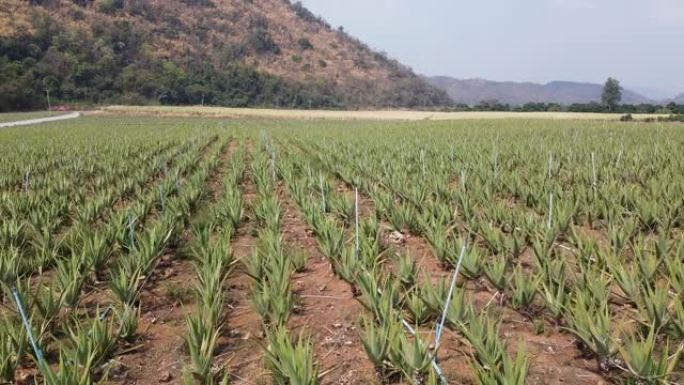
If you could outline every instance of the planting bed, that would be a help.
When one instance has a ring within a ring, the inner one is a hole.
[[[106,116],[0,131],[0,383],[93,384],[438,384],[681,384],[684,368],[680,356],[684,347],[684,131],[682,125],[536,120],[469,120],[430,122],[230,120]]]

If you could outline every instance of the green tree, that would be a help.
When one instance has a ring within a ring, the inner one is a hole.
[[[678,105],[674,102],[670,102],[670,103],[666,105],[666,107],[670,112],[671,113],[676,113],[678,109],[677,106]]]
[[[618,80],[609,77],[606,82],[603,89],[602,98],[601,96],[602,104],[610,111],[614,111],[620,102],[622,98],[622,88]]]

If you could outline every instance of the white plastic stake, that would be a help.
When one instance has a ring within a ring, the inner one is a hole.
[[[439,376],[441,383],[445,385],[448,384],[445,378],[444,379],[443,373],[437,362],[437,358],[435,354],[432,359],[432,363],[433,369],[434,369],[436,374]],[[405,319],[401,318],[402,323],[409,333],[418,338],[418,336],[416,332],[413,328]]]
[[[591,153],[592,167],[592,172],[593,186],[596,186],[597,184],[596,168],[595,163],[595,153],[593,152]]]
[[[553,206],[553,193],[549,193],[549,212],[547,225],[547,229],[551,229],[552,222]]]
[[[618,167],[621,161],[621,160],[623,153],[624,148],[624,144],[623,144],[617,157],[615,166]]]
[[[277,180],[276,175],[276,166],[275,151],[272,151],[271,154],[271,165],[272,177],[274,185],[275,185]]]
[[[356,232],[355,238],[355,242],[356,250],[355,254],[357,258],[359,257],[360,249],[359,223],[359,199],[358,188],[355,188],[355,234]]]
[[[449,307],[450,307],[451,300],[461,265],[467,246],[467,240],[462,246],[456,268],[453,274],[450,287],[448,293],[445,303],[444,309],[441,317],[440,322],[437,326],[435,337],[435,347],[436,349],[439,345]]]
[[[24,185],[24,189],[26,193],[28,192],[30,185],[30,170],[27,170],[25,176]]]
[[[495,153],[494,158],[493,170],[494,174],[494,179],[497,179],[498,175],[498,153]]]
[[[129,236],[129,240],[131,248],[131,250],[135,250],[136,249],[135,244],[136,235],[135,234],[135,226],[134,224],[135,220],[130,214],[128,218]]]
[[[320,189],[322,204],[323,211],[326,212],[327,204],[326,206],[324,187],[324,180],[323,175],[319,173],[319,179]]]

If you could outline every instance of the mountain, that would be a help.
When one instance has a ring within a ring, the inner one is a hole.
[[[673,101],[674,102],[678,104],[684,104],[684,93],[682,93],[674,98]]]
[[[659,87],[651,86],[644,86],[634,85],[629,84],[623,86],[632,91],[633,91],[653,100],[662,102],[668,100],[672,98],[672,92],[663,88]]]
[[[426,78],[429,83],[446,91],[456,103],[462,103],[470,105],[474,105],[482,101],[495,100],[501,103],[513,105],[520,105],[530,102],[557,103],[564,105],[579,103],[600,102],[603,86],[598,84],[558,81],[550,82],[546,84],[510,82],[500,82],[481,79],[458,79],[442,76]],[[622,102],[629,104],[652,103],[650,99],[632,91],[624,89]]]
[[[417,107],[449,104],[450,100],[445,92],[430,85],[408,68],[378,52],[339,29],[333,29],[322,19],[314,15],[299,3],[291,3],[287,0],[1,0],[0,5],[0,111],[44,107],[47,87],[54,102],[149,104],[210,104],[232,106],[317,107]]]

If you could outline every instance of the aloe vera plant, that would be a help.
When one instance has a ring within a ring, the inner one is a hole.
[[[665,277],[673,291],[680,294],[684,292],[684,263],[681,258],[676,257],[672,258],[666,258],[665,260],[666,270]]]
[[[368,271],[366,270],[358,274],[357,279],[362,296],[360,301],[375,317],[378,322],[381,322],[392,316],[391,315],[395,304],[398,303],[398,287],[393,285],[389,284],[387,280],[381,281],[378,271]]]
[[[633,244],[634,258],[641,274],[641,279],[647,282],[651,282],[654,278],[656,273],[660,267],[661,261],[656,254],[647,250],[646,241],[640,238],[638,238]]]
[[[344,241],[344,236],[343,229],[333,220],[329,219],[327,218],[321,222],[320,227],[316,228],[316,232],[318,235],[318,241],[321,249],[324,254],[329,257],[334,258],[338,257],[342,252]]]
[[[257,284],[250,297],[251,304],[257,312],[267,324],[276,325],[281,325],[285,324],[293,309],[294,305],[294,298],[290,290],[289,283],[283,284],[283,286],[277,286],[266,281]]]
[[[640,288],[640,277],[639,270],[636,269],[633,264],[625,263],[612,254],[604,256],[608,268],[617,283],[624,294],[626,299],[631,302],[635,301],[639,294]]]
[[[657,341],[657,328],[652,324],[645,336],[630,336],[624,345],[620,349],[621,356],[625,362],[627,372],[639,382],[657,384],[669,382],[676,368],[682,353],[684,350],[684,345],[680,344],[674,351],[670,351],[670,341],[668,340],[664,343]]]
[[[472,304],[468,303],[465,297],[465,290],[461,288],[455,287],[452,294],[446,314],[446,318],[447,326],[457,330],[468,322],[473,311]],[[423,300],[431,310],[434,317],[441,316],[444,310],[449,291],[449,286],[446,279],[441,279],[435,285],[427,281],[421,286],[420,293]]]
[[[426,323],[432,316],[433,312],[425,302],[422,298],[420,294],[416,292],[416,288],[407,294],[404,300],[405,306],[408,311],[411,320],[414,325],[422,325]]]
[[[134,307],[129,304],[124,304],[114,308],[114,316],[119,329],[117,334],[118,338],[130,343],[136,339],[138,330],[140,314],[140,307]]]
[[[521,342],[515,355],[517,356],[513,359],[507,354],[503,355],[501,364],[495,367],[484,366],[475,361],[472,364],[476,375],[478,384],[485,385],[523,385],[527,383],[527,376],[530,364],[523,344]]]
[[[57,262],[57,281],[59,285],[60,294],[65,304],[71,307],[77,306],[80,296],[81,289],[87,279],[85,272],[87,268],[80,254],[73,254],[69,259]]]
[[[389,350],[395,340],[397,335],[401,332],[401,326],[389,318],[378,324],[372,319],[365,317],[361,319],[360,338],[368,357],[375,367],[377,376],[382,380],[387,376],[389,369]]]
[[[556,320],[560,320],[564,315],[568,308],[570,300],[570,296],[568,292],[569,289],[564,280],[559,283],[551,282],[541,282],[539,286],[539,290],[545,302],[547,308]]]
[[[618,351],[619,347],[617,342],[618,336],[611,323],[612,315],[606,301],[601,304],[595,304],[589,294],[579,291],[575,295],[568,309],[568,324],[567,329],[578,337],[586,347],[598,357],[600,366],[602,370],[608,370],[614,366],[614,358]]]
[[[12,383],[15,378],[15,371],[19,366],[28,348],[28,340],[24,329],[19,320],[4,315],[0,320],[0,381],[8,383]]]
[[[121,303],[130,305],[134,303],[136,299],[138,290],[142,276],[142,268],[140,267],[131,266],[131,264],[122,263],[117,266],[116,270],[113,271],[109,281],[109,286],[112,292]]]
[[[214,360],[214,355],[217,345],[220,329],[215,327],[216,325],[212,324],[210,319],[205,318],[203,314],[195,314],[187,317],[188,334],[185,338],[186,346],[190,356],[190,366],[185,369],[186,373],[190,373],[194,377],[199,379],[201,383],[206,384],[212,376],[211,371]]]
[[[409,253],[400,254],[397,260],[397,277],[401,282],[404,287],[409,287],[413,286],[416,282],[417,275],[418,271],[416,261]]]
[[[402,332],[397,335],[390,347],[389,358],[393,365],[400,370],[407,379],[415,384],[422,384],[429,373],[429,369],[434,359],[434,352],[430,349],[428,344],[419,336],[413,336],[409,338],[406,334]]]
[[[639,295],[637,301],[637,307],[646,317],[645,323],[654,325],[655,328],[659,328],[667,326],[670,321],[670,309],[672,301],[667,287],[659,286],[653,288],[648,285],[641,285]]]
[[[523,272],[522,265],[517,265],[513,272],[513,277],[511,281],[511,305],[516,309],[521,309],[526,308],[532,304],[537,292],[539,284],[539,280],[533,272]]]
[[[34,298],[36,310],[45,321],[50,322],[53,318],[57,317],[63,304],[64,297],[58,294],[56,290],[40,281],[36,287],[35,297]]]
[[[478,315],[470,315],[468,324],[461,327],[461,331],[473,348],[476,359],[483,367],[495,368],[500,367],[507,353],[505,347],[499,338],[498,333],[499,324],[491,319],[486,313]]]
[[[97,311],[95,315],[90,321],[90,325],[86,325],[81,321],[76,321],[75,327],[69,329],[69,336],[72,347],[67,352],[69,359],[76,365],[82,367],[85,372],[92,372],[102,362],[109,357],[115,347],[116,337],[112,321],[104,320],[99,311]]]
[[[474,279],[479,277],[482,272],[482,258],[479,250],[477,246],[473,246],[465,252],[462,262],[461,269],[461,273],[466,277],[470,279]],[[453,261],[454,267],[457,263],[457,259]]]
[[[289,258],[292,264],[294,271],[299,272],[304,272],[309,258],[308,254],[300,250],[298,251],[288,251],[289,255],[290,254]]]
[[[484,269],[485,274],[490,282],[495,287],[499,290],[503,290],[506,286],[507,279],[508,261],[505,256],[498,256],[493,258],[495,259],[485,264]]]
[[[92,356],[87,358],[88,365],[84,368],[70,363],[64,352],[60,352],[60,356],[58,364],[58,370],[56,373],[49,369],[45,370],[41,372],[44,378],[44,382],[48,385],[90,385],[94,383],[93,376],[89,369],[92,367]]]
[[[314,359],[313,347],[310,339],[301,335],[293,341],[290,335],[284,327],[277,327],[267,332],[266,342],[268,345],[265,351],[265,361],[272,374],[275,383],[281,385],[299,384],[300,385],[314,385],[318,383],[318,366]]]
[[[345,248],[338,259],[333,259],[333,264],[336,274],[342,279],[351,284],[355,284],[357,275],[361,267],[356,254],[355,250],[350,248]]]

